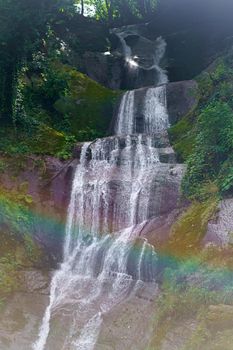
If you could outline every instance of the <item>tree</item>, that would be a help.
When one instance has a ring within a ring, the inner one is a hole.
[[[156,9],[157,5],[157,0],[90,0],[90,3],[94,6],[95,10],[95,16],[99,19],[103,21],[107,21],[110,27],[114,26],[123,25],[134,23],[140,20],[146,21],[150,19],[153,15]]]
[[[17,87],[18,76],[25,62],[32,60],[33,55],[44,43],[49,31],[51,31],[59,13],[65,11],[72,11],[74,1],[70,0],[0,0],[0,72],[1,76],[0,87],[0,120],[5,123],[12,122],[14,100]]]

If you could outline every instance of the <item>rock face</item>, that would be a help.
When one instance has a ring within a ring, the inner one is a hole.
[[[167,84],[167,104],[170,124],[174,124],[180,120],[183,117],[189,113],[191,113],[193,109],[197,106],[198,100],[198,86],[197,82],[193,80],[185,81],[171,83]]]
[[[84,60],[83,60],[85,67],[85,71],[89,77],[107,87],[115,90],[120,89],[123,80],[124,68],[123,70],[124,64],[124,60],[122,54],[116,54],[114,55],[109,52],[104,53],[100,53],[86,52],[84,56]]]
[[[215,218],[210,223],[209,221],[207,232],[204,238],[203,243],[204,245],[213,244],[219,246],[226,246],[233,243],[233,199],[231,198],[220,201],[219,208]]]
[[[153,33],[161,33],[167,42],[167,55],[169,76],[172,81],[177,81],[185,79],[191,79],[196,76],[212,62],[227,45],[227,41],[231,38],[233,34],[232,19],[231,15],[233,10],[233,4],[231,0],[223,0],[221,2],[210,0],[175,0],[171,1],[158,1],[157,14],[156,20],[149,22],[149,31],[153,37]]]
[[[29,270],[21,271],[19,273],[19,278],[20,284],[19,282],[20,287],[18,289],[19,292],[28,293],[36,293],[44,295],[49,295],[50,289],[50,285],[51,277],[52,273],[48,271],[44,271],[33,269],[27,269]]]
[[[20,191],[22,187],[26,187],[27,194],[31,196],[33,201],[31,209],[31,215],[33,224],[32,231],[33,236],[47,254],[52,265],[60,260],[62,255],[62,244],[64,232],[64,226],[69,198],[73,172],[76,161],[70,161],[64,162],[52,157],[34,157],[25,158],[22,160],[16,158],[7,161],[9,165],[6,171],[1,174],[0,178],[0,182],[3,187],[10,191]]]

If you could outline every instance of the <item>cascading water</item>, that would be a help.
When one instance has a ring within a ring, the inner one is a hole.
[[[142,284],[149,282],[156,282],[156,265],[157,257],[152,247],[145,240],[140,238],[140,234],[147,220],[160,215],[160,207],[162,192],[161,186],[156,182],[156,178],[166,178],[170,165],[160,163],[160,151],[157,146],[159,134],[165,132],[168,126],[168,116],[166,106],[166,86],[147,89],[142,107],[143,113],[142,131],[137,126],[137,113],[135,105],[135,91],[125,92],[120,105],[115,128],[115,136],[98,140],[92,143],[85,143],[82,148],[81,157],[74,176],[71,196],[68,213],[64,246],[64,258],[60,268],[54,275],[51,282],[50,301],[44,316],[37,341],[33,345],[33,350],[54,350],[54,338],[59,338],[59,349],[70,350],[94,350],[104,318],[111,310],[129,297]],[[138,254],[133,254],[136,248]]]
[[[166,88],[162,86],[155,88],[150,88],[146,89],[146,93],[142,105],[136,108],[135,99],[136,90],[129,91],[124,94],[121,100],[117,117],[115,128],[114,132],[118,135],[123,135],[134,134],[138,132],[146,134],[153,134],[157,132],[161,132],[168,129],[169,125],[166,102]],[[137,124],[137,118],[134,117],[140,114],[143,119],[140,128]],[[140,111],[136,110],[140,108]]]
[[[132,25],[124,27],[111,30],[118,38],[121,44],[121,49],[124,56],[126,66],[130,79],[135,86],[146,86],[139,81],[144,78],[140,78],[140,71],[148,72],[152,78],[150,85],[160,85],[168,83],[168,78],[165,70],[160,67],[160,64],[165,54],[166,50],[166,42],[162,37],[158,37],[154,42],[149,43],[153,45],[146,45],[151,47],[151,50],[143,52],[143,50],[137,49],[132,50],[131,46],[127,42],[127,38],[134,36],[138,38],[141,38],[145,41],[149,42],[149,39],[143,38],[140,34],[140,30],[136,27]]]

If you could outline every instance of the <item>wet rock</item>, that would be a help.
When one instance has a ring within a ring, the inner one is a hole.
[[[203,240],[203,245],[213,244],[219,246],[226,246],[233,243],[233,198],[229,198],[221,201],[219,205],[218,212],[213,220],[209,222],[207,232]]]
[[[189,81],[185,81],[173,83],[166,84],[166,88],[164,96],[161,94],[160,98],[162,103],[162,99],[166,100],[170,124],[173,125],[185,116],[192,112],[196,108],[198,101],[198,85],[195,81],[191,80]],[[145,123],[146,118],[145,113],[147,113],[145,105],[146,100],[146,96],[151,88],[146,87],[134,90],[134,102],[135,124],[135,129],[137,133],[141,133],[145,132],[144,127],[145,129],[146,121]],[[120,103],[123,97],[120,97],[119,101],[117,105],[115,114],[113,118],[112,125],[110,131],[112,134],[114,131],[114,125],[115,125]],[[150,99],[153,99],[153,96],[150,96]]]
[[[97,52],[86,52],[83,58],[84,69],[88,76],[107,87],[114,89],[133,89],[145,86],[152,86],[161,83],[161,71],[156,65],[160,62],[155,62],[155,56],[156,50],[164,53],[166,44],[164,42],[164,51],[160,51],[161,41],[160,39],[153,39],[149,38],[149,33],[146,25],[130,25],[119,28],[112,29],[111,33],[112,51],[103,53]],[[126,51],[130,52],[130,58],[127,62]],[[161,60],[163,56],[161,53]]]

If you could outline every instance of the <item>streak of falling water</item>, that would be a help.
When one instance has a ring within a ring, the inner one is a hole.
[[[120,105],[117,117],[117,120],[115,128],[115,133],[118,135],[124,134],[127,135],[131,134],[135,132],[134,107],[134,96],[135,92],[133,91],[127,91],[123,96]]]
[[[165,41],[162,37],[158,37],[156,41],[156,48],[154,56],[154,64],[149,68],[152,69],[156,69],[158,74],[158,78],[157,85],[160,85],[168,83],[168,77],[166,71],[164,70],[160,67],[160,63],[164,56],[166,51],[166,47],[167,45]]]
[[[166,86],[160,86],[155,88],[148,88],[145,98],[143,115],[144,113],[144,132],[148,134],[152,134],[156,132],[160,132],[167,129],[169,126],[167,107],[166,96]]]

